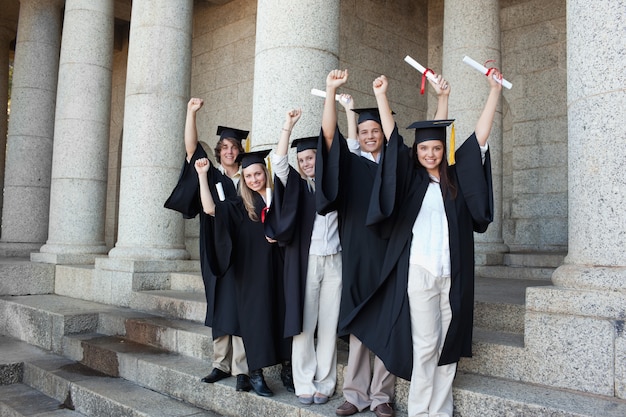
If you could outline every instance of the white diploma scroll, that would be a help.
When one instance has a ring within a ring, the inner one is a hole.
[[[225,201],[225,196],[222,184],[221,182],[217,182],[215,185],[220,202],[221,201]]]
[[[325,91],[313,88],[312,90],[311,88],[311,94],[312,94],[319,97],[326,98],[326,93]],[[338,101],[339,101],[341,97],[339,96],[341,95],[337,94],[335,96],[335,100]]]
[[[268,207],[269,208],[271,204],[272,194],[272,189],[268,187],[266,189],[266,207]]]
[[[404,58],[405,62],[406,62],[421,73],[424,74],[426,71],[426,68],[421,65],[416,61],[408,55]],[[427,72],[426,77],[430,80],[434,82],[438,81],[437,80],[435,76],[432,72]]]
[[[463,61],[465,63],[474,68],[480,72],[484,75],[486,75],[488,71],[488,68],[484,67],[483,65],[479,63],[467,56],[464,56]],[[503,78],[499,80],[497,79],[496,79],[500,84],[508,89],[512,89],[512,84],[508,81]]]

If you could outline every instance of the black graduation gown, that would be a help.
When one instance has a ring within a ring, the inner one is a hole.
[[[303,312],[309,253],[312,232],[315,219],[315,193],[309,186],[306,180],[301,177],[293,167],[289,166],[289,172],[286,186],[276,177],[274,182],[275,186],[272,207],[266,218],[265,225],[266,235],[276,240],[285,248],[284,279],[285,317],[284,336],[289,337],[300,334],[303,326]]]
[[[208,252],[212,250],[213,222],[213,217],[204,213],[201,205],[198,176],[194,166],[196,160],[208,157],[202,146],[198,143],[190,162],[184,161],[179,180],[164,206],[181,212],[186,219],[194,218],[199,212],[200,216],[199,248],[201,269],[207,304],[205,319],[205,325],[212,328],[212,334],[214,339],[224,335],[240,335],[233,277],[229,277],[231,271],[226,271],[223,277],[217,278],[213,273],[209,265],[210,259]],[[221,183],[226,197],[236,197],[237,191],[235,186],[231,179],[211,165],[208,174],[210,189],[214,199],[219,199],[214,184]]]
[[[290,341],[282,337],[284,310],[282,280],[283,256],[282,251],[277,244],[269,244],[265,237],[263,222],[259,221],[254,222],[249,217],[240,197],[222,202],[216,201],[215,217],[214,250],[209,253],[214,274],[220,276],[230,269],[235,282],[236,304],[240,321],[240,328],[246,352],[249,369],[254,370],[277,364],[282,360],[290,358]],[[260,219],[262,210],[265,204],[261,196],[255,192],[255,210]]]
[[[389,236],[390,240],[381,274],[383,279],[379,288],[371,298],[363,303],[348,326],[356,335],[363,335],[365,344],[381,358],[389,371],[405,379],[410,379],[412,367],[412,347],[407,289],[410,247],[413,238],[412,228],[418,214],[430,180],[424,167],[415,168],[410,148],[406,147],[396,127],[381,165],[372,197],[372,204],[368,219],[368,224],[376,224],[383,236]],[[439,361],[440,365],[457,362],[461,356],[471,356],[474,295],[474,232],[484,232],[493,218],[493,199],[490,157],[487,151],[484,166],[481,162],[481,155],[476,138],[474,134],[456,151],[456,164],[450,167],[448,173],[457,183],[457,195],[454,200],[448,193],[443,201],[448,221],[451,263],[451,278],[450,301],[452,312],[452,319]],[[376,305],[393,299],[394,308],[381,311]],[[377,332],[370,332],[373,324]],[[379,337],[373,337],[370,333],[377,333]]]
[[[322,215],[334,210],[338,211],[340,240],[342,247],[342,292],[338,328],[339,337],[354,334],[361,340],[365,341],[362,334],[353,333],[352,329],[347,327],[359,306],[372,295],[379,286],[381,269],[388,241],[374,230],[365,226],[372,188],[379,167],[377,163],[350,152],[344,138],[336,127],[331,148],[327,151],[322,131],[319,138],[316,162],[316,209]],[[375,338],[384,335],[371,328],[371,337]]]

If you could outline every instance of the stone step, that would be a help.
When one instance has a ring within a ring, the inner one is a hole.
[[[214,384],[202,384],[198,380],[203,374],[198,368],[198,360],[159,352],[124,353],[120,362],[123,378],[109,377],[70,360],[43,351],[38,358],[28,352],[33,347],[11,339],[0,337],[1,352],[26,350],[27,356],[22,366],[24,382],[56,400],[56,404],[65,404],[86,415],[93,416],[166,416],[177,415],[212,416],[289,416],[326,417],[335,416],[334,410],[343,400],[340,395],[335,395],[328,404],[321,406],[302,407],[295,396],[283,390],[276,374],[267,373],[268,385],[276,392],[273,398],[260,397],[255,394],[235,392],[233,377]],[[455,415],[460,417],[520,416],[531,416],[589,417],[593,416],[614,417],[626,415],[626,401],[519,382],[508,379],[482,376],[459,370],[454,385]],[[397,388],[398,417],[405,416],[407,381],[399,381]],[[131,375],[135,379],[134,383],[128,380]]]
[[[48,294],[54,292],[55,274],[55,266],[50,264],[34,263],[27,258],[4,257],[0,257],[0,296],[6,295]]]
[[[187,320],[199,323],[204,323],[206,312],[206,298],[204,292],[197,292],[170,290],[154,290],[146,291],[134,292],[131,301],[131,307],[136,310],[154,312],[164,316],[179,319]]]
[[[510,380],[488,377],[458,371],[455,381],[453,391],[455,407],[455,416],[466,417],[491,417],[512,416],[555,417],[621,417],[626,416],[626,401],[595,395],[518,382]]]
[[[551,282],[525,279],[507,279],[484,277],[475,277],[475,294],[474,327],[498,331],[523,333],[524,329],[525,301],[525,294],[528,287],[551,285]]]
[[[461,358],[458,369],[463,371],[487,376],[517,380],[523,379],[527,368],[525,357],[524,340],[524,334],[499,331],[496,331],[474,328],[472,349],[473,357],[469,358]]]
[[[204,284],[202,278],[201,272],[176,272],[170,274],[171,290],[191,292],[204,293]]]
[[[52,417],[75,417],[86,416],[84,414],[71,410],[65,404],[38,391],[22,383],[16,383],[11,385],[0,386],[0,416],[9,417],[43,416]]]
[[[503,260],[505,265],[521,267],[546,268],[556,268],[563,264],[566,253],[528,252],[513,252],[511,253],[504,254]]]
[[[475,265],[475,275],[478,277],[492,278],[509,279],[522,279],[527,280],[550,281],[555,268],[537,267],[509,266],[505,265]]]

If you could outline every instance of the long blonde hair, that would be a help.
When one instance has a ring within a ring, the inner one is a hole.
[[[253,221],[259,221],[258,215],[256,213],[254,203],[254,191],[250,189],[247,185],[245,181],[245,175],[240,181],[240,185],[239,189],[242,200],[249,217]],[[265,188],[269,188],[273,190],[273,185],[268,168],[265,164],[261,164],[266,177]]]

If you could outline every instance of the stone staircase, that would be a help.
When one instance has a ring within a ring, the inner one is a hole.
[[[235,392],[233,377],[214,384],[203,384],[198,381],[211,370],[212,344],[210,329],[203,326],[205,303],[201,277],[198,271],[171,273],[166,288],[132,292],[129,308],[107,305],[70,296],[89,286],[94,274],[91,266],[51,266],[14,258],[0,261],[0,416],[60,415],[67,416],[297,416],[307,417],[334,416],[336,407],[342,403],[342,376],[347,357],[346,345],[340,342],[337,392],[326,405],[301,406],[294,395],[286,392],[280,383],[278,367],[265,369],[266,380],[275,393],[274,397],[264,398],[252,393]],[[626,416],[626,401],[527,383],[525,376],[533,370],[524,357],[524,295],[527,287],[550,284],[551,271],[562,262],[562,256],[552,255],[505,255],[505,266],[477,266],[474,358],[461,360],[454,388],[456,416]],[[400,417],[406,416],[407,381],[399,380],[396,387],[396,408]]]

